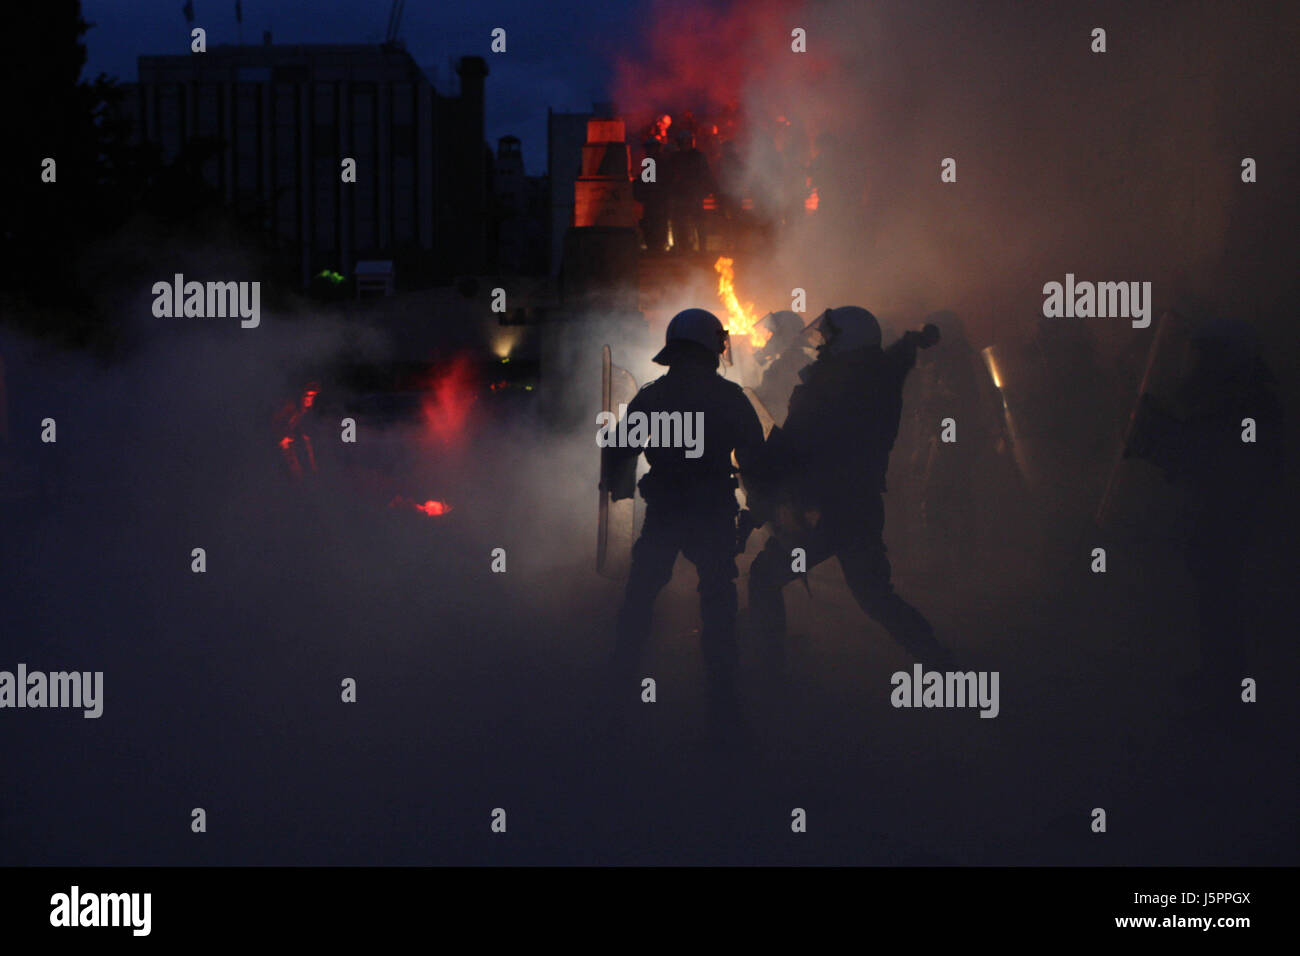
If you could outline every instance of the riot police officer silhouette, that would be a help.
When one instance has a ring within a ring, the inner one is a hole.
[[[634,681],[635,667],[650,632],[652,608],[657,595],[671,579],[674,561],[681,552],[697,569],[702,626],[701,640],[713,725],[725,735],[741,727],[736,685],[736,552],[737,480],[732,455],[744,470],[763,445],[762,426],[740,387],[718,375],[719,360],[727,344],[726,332],[717,317],[702,309],[688,309],[675,316],[668,326],[665,346],[652,360],[669,368],[665,375],[645,385],[628,406],[626,416],[680,413],[682,418],[699,413],[704,432],[699,450],[672,447],[609,447],[604,450],[608,489],[615,500],[632,496],[636,457],[644,450],[651,469],[638,484],[646,505],[643,529],[633,548],[631,569],[618,619],[614,668],[616,681]]]
[[[928,324],[922,332],[908,332],[887,349],[882,349],[879,323],[868,310],[851,306],[827,310],[813,326],[823,339],[816,360],[799,374],[803,382],[793,392],[785,425],[770,434],[760,471],[765,484],[779,493],[758,504],[759,517],[773,524],[773,535],[751,566],[749,577],[749,612],[756,629],[771,642],[779,642],[785,635],[786,619],[782,588],[800,575],[791,554],[796,547],[805,551],[807,569],[835,556],[856,602],[919,662],[942,669],[951,665],[951,654],[936,639],[927,618],[895,592],[883,537],[885,480],[889,456],[898,433],[904,380],[915,364],[917,351],[938,341],[938,328]]]

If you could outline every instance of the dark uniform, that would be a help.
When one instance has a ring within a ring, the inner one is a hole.
[[[760,325],[771,333],[765,345],[754,354],[755,361],[763,369],[761,379],[753,390],[776,424],[781,424],[785,419],[791,394],[800,382],[800,373],[812,360],[814,356],[811,350],[805,348],[807,330],[801,317],[792,311],[771,312],[760,321]]]
[[[782,588],[799,575],[792,568],[792,548],[805,548],[809,569],[833,556],[838,559],[847,584],[860,606],[918,660],[942,668],[950,659],[921,613],[893,591],[890,565],[883,540],[885,475],[900,421],[903,383],[915,361],[920,335],[909,332],[886,350],[876,347],[858,348],[842,354],[824,353],[800,375],[804,382],[793,393],[785,426],[771,436],[765,457],[768,479],[784,489],[799,527],[777,527],[750,570],[750,612],[757,626],[776,639],[785,634],[785,612]]]
[[[903,424],[899,451],[905,455],[907,482],[900,502],[896,497],[889,512],[903,522],[928,566],[956,573],[970,569],[982,536],[994,532],[985,522],[993,511],[978,504],[974,488],[992,480],[1000,488],[1011,477],[999,470],[1001,449],[1008,448],[1001,411],[1000,396],[955,314],[944,312],[926,316],[941,328],[944,345],[919,361],[911,399]],[[949,416],[958,422],[959,441],[943,443],[940,423]]]
[[[683,448],[606,448],[608,475],[626,474],[643,449],[651,468],[638,485],[647,506],[642,534],[634,546],[630,574],[618,620],[618,641],[615,656],[616,679],[630,678],[650,629],[652,605],[659,592],[671,579],[674,562],[679,552],[694,564],[698,573],[702,628],[702,647],[714,716],[726,719],[737,717],[735,685],[736,651],[737,574],[736,553],[737,480],[730,460],[733,450],[743,470],[762,446],[763,434],[759,420],[740,387],[716,374],[717,358],[701,347],[686,343],[672,343],[676,348],[667,374],[643,387],[627,408],[629,413],[679,412],[684,417],[703,412],[703,455],[688,459]],[[614,487],[614,498],[630,496],[631,491]]]
[[[1225,689],[1213,692],[1212,701],[1221,703],[1238,690],[1246,661],[1243,649],[1246,613],[1245,570],[1248,551],[1264,519],[1283,472],[1283,409],[1274,391],[1274,377],[1261,360],[1248,325],[1220,321],[1194,339],[1196,364],[1179,388],[1172,407],[1166,407],[1149,395],[1145,397],[1126,456],[1147,458],[1164,470],[1168,478],[1185,486],[1190,494],[1190,529],[1185,555],[1197,605],[1203,685]],[[1256,441],[1242,441],[1244,418],[1256,423]]]
[[[795,388],[799,385],[801,371],[809,365],[810,357],[796,342],[786,346],[764,371],[759,385],[755,388],[755,392],[776,423],[783,423],[787,414],[789,401]]]
[[[669,171],[665,167],[665,152],[661,141],[651,135],[644,143],[645,157],[655,160],[656,180],[647,184],[638,177],[634,184],[637,196],[643,205],[643,216],[641,222],[643,236],[648,252],[663,252],[667,246],[669,217],[669,205],[668,184],[660,179],[667,176]]]
[[[667,158],[674,251],[679,253],[705,251],[706,243],[704,224],[703,202],[708,195],[717,191],[706,156],[689,141]]]

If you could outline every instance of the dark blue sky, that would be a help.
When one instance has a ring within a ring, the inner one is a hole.
[[[440,89],[447,90],[451,58],[468,54],[484,55],[490,68],[487,90],[487,138],[495,146],[497,137],[510,133],[521,136],[529,174],[545,171],[546,109],[586,110],[594,100],[606,97],[614,50],[636,49],[649,13],[649,1],[600,2],[596,0],[507,0],[435,2],[407,2],[399,35],[417,62],[429,72]],[[184,0],[83,0],[84,17],[94,25],[87,35],[87,76],[105,72],[127,82],[135,79],[138,55],[189,52],[189,27],[183,15]],[[390,0],[243,0],[243,41],[260,43],[263,30],[271,29],[275,43],[378,42],[384,38]],[[195,25],[206,28],[209,45],[236,42],[235,0],[194,0]],[[489,47],[492,28],[507,29],[507,53],[491,54]]]

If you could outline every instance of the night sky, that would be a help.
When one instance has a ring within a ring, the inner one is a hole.
[[[510,2],[406,4],[398,37],[440,91],[448,91],[453,58],[473,54],[486,56],[490,71],[487,90],[486,134],[493,147],[500,136],[512,134],[522,138],[527,171],[535,175],[545,171],[547,106],[560,111],[586,111],[594,101],[606,98],[614,53],[634,51],[642,40],[639,25],[648,21],[649,3],[600,3],[589,0],[514,0]],[[123,81],[135,81],[137,56],[188,53],[190,28],[183,15],[183,0],[84,0],[83,16],[94,25],[87,35],[88,61],[84,77],[104,72]],[[260,44],[263,30],[270,30],[276,44],[360,42],[382,42],[389,13],[389,0],[243,0],[243,40]],[[238,41],[234,0],[194,0],[195,24],[207,29],[209,46]],[[493,55],[489,48],[491,30],[499,26],[507,30],[507,53]]]

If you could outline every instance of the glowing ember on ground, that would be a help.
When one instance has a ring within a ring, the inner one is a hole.
[[[445,515],[452,510],[452,506],[444,501],[428,500],[421,505],[404,496],[396,496],[389,504],[389,508],[411,508],[432,517]]]
[[[725,323],[729,333],[733,338],[743,335],[747,335],[753,348],[761,348],[772,334],[756,324],[762,318],[754,312],[753,303],[747,303],[742,307],[736,293],[734,279],[734,260],[724,256],[716,261],[714,267],[719,276],[718,285],[718,296],[726,312]]]

